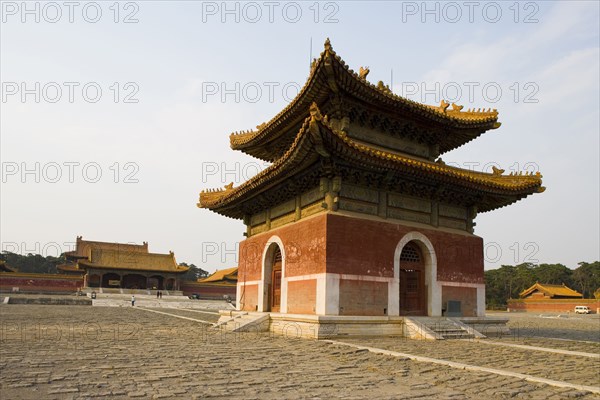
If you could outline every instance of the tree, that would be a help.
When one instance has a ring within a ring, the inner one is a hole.
[[[6,251],[3,251],[2,256],[8,266],[16,268],[19,272],[28,273],[47,273],[54,274],[58,273],[57,266],[65,262],[64,254],[61,254],[59,257],[49,256],[44,257],[39,254],[32,254],[22,255]]]
[[[541,264],[535,268],[535,274],[537,277],[537,281],[543,284],[558,284],[556,285],[564,284],[570,287],[572,286],[572,278],[573,270],[569,269],[569,268],[562,264]]]
[[[519,289],[522,284],[523,276],[526,275],[526,271],[519,271],[518,266],[502,265],[500,268],[492,270],[485,271],[486,293],[486,300],[489,306],[497,307],[506,306],[508,299],[518,297]],[[521,265],[520,269],[523,270],[526,266]]]
[[[513,279],[511,294],[511,298],[515,299],[519,298],[519,294],[530,287],[538,280],[536,274],[536,265],[531,263],[523,263],[515,266],[515,275]]]
[[[582,262],[578,263],[579,267],[573,271],[572,276],[573,284],[573,288],[583,294],[584,298],[594,298],[594,293],[600,286],[600,261],[596,261],[592,263]]]
[[[183,274],[182,279],[182,280],[186,280],[195,281],[200,278],[206,277],[210,274],[208,272],[198,267],[193,264],[181,263],[178,264],[181,266],[189,267],[189,268],[187,272]]]

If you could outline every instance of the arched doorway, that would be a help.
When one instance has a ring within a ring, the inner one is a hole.
[[[88,287],[91,287],[95,288],[100,286],[100,275],[96,274],[91,274],[88,278],[87,283]]]
[[[107,273],[102,276],[102,282],[101,286],[107,288],[117,288],[121,287],[121,276],[115,273]]]
[[[175,290],[175,279],[173,278],[169,278],[165,280],[165,290]]]
[[[441,295],[441,286],[437,279],[437,258],[435,249],[429,238],[419,231],[411,231],[403,236],[396,246],[394,257],[394,278],[389,284],[389,315],[417,315],[442,316]],[[409,286],[409,278],[410,274],[410,290],[414,290],[415,280],[415,275],[421,275],[416,279],[417,290],[423,297],[418,300],[424,305],[408,306],[410,300],[405,297],[401,299],[404,284]],[[406,250],[403,257],[403,250],[410,244],[411,250]],[[423,271],[418,274],[411,274],[415,270]],[[418,263],[415,254],[420,258]],[[404,309],[400,309],[401,302]]]
[[[148,289],[158,290],[162,290],[164,289],[163,282],[163,277],[159,275],[154,275],[148,278]]]
[[[146,283],[147,281],[145,276],[138,274],[128,274],[123,277],[123,282],[122,284],[124,288],[133,289],[146,289]]]
[[[262,294],[262,301],[259,301],[259,305],[263,305],[261,310],[260,306],[258,311],[285,312],[285,304],[284,271],[282,246],[279,240],[268,243],[266,247],[263,257]]]
[[[399,307],[400,315],[410,316],[423,315],[427,315],[427,288],[425,280],[425,264],[422,252],[416,242],[411,241],[403,247],[400,257],[399,284]]]

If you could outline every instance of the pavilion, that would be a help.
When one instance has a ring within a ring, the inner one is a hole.
[[[465,316],[482,317],[485,312],[483,239],[474,234],[475,219],[478,214],[507,206],[544,189],[540,173],[506,173],[496,167],[491,174],[453,167],[442,161],[441,156],[500,126],[497,110],[463,110],[462,106],[442,101],[440,105],[424,105],[396,95],[380,80],[376,86],[367,80],[369,69],[361,67],[357,74],[335,53],[328,39],[324,50],[312,64],[308,80],[293,101],[273,118],[252,130],[230,135],[231,148],[272,164],[240,186],[201,191],[198,206],[244,222],[246,239],[240,243],[237,295],[237,310],[267,312],[272,316],[311,315],[319,318],[349,316],[378,317],[382,320],[405,316],[442,316],[448,311]]]

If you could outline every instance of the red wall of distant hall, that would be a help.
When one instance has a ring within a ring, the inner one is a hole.
[[[12,292],[14,288],[18,288],[18,292],[54,293],[75,292],[83,286],[83,278],[78,276],[55,274],[40,274],[18,273],[9,273],[0,273],[0,290],[4,292]]]
[[[521,300],[509,300],[507,308],[511,311],[526,312],[544,312],[573,313],[576,306],[588,306],[593,313],[597,313],[597,310],[600,309],[600,300],[592,299],[562,299],[558,300],[546,299],[544,300],[533,301]]]
[[[200,298],[207,299],[218,299],[222,300],[224,296],[228,296],[234,300],[236,296],[236,286],[214,285],[203,285],[197,282],[193,281],[182,281],[180,285],[181,290],[183,294],[188,296],[194,294],[199,294]]]

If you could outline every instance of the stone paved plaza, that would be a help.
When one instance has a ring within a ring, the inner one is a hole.
[[[378,354],[341,344],[252,333],[233,334],[211,329],[209,323],[219,319],[213,310],[146,310],[128,307],[0,305],[1,324],[0,375],[0,399],[156,398],[299,399],[335,398],[356,399],[500,399],[504,398],[557,399],[571,398],[600,399],[600,395],[571,387],[560,387],[493,373],[466,370],[407,358]],[[555,353],[463,340],[424,342],[395,338],[336,339],[337,341],[515,372],[578,385],[600,386],[600,350],[600,320],[596,315],[585,318],[554,319],[520,315],[512,319],[510,325],[531,328],[511,337],[489,340],[495,342],[585,352],[588,356]],[[179,318],[164,312],[191,319]]]

